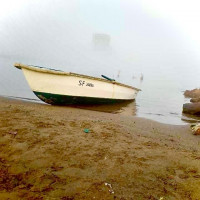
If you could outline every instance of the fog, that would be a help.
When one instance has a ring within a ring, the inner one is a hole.
[[[99,77],[104,74],[121,82],[129,84],[143,89],[143,99],[149,98],[150,94],[144,91],[156,89],[161,82],[155,82],[156,79],[162,82],[163,89],[169,90],[175,88],[180,91],[189,87],[198,87],[200,83],[198,79],[200,72],[199,63],[200,65],[200,42],[199,37],[200,7],[198,1],[192,0],[189,5],[186,1],[164,1],[154,0],[150,1],[144,0],[94,0],[72,0],[68,1],[62,0],[45,0],[41,1],[37,0],[21,0],[17,1],[11,0],[4,1],[0,0],[0,68],[1,72],[0,83],[0,95],[8,95],[27,96],[28,87],[22,74],[20,71],[12,67],[14,62],[20,62],[24,64],[29,64],[47,67],[91,75]],[[110,39],[107,44],[95,43],[95,35],[107,35]],[[139,78],[143,73],[145,82],[141,85]],[[117,76],[120,70],[120,77]]]
[[[179,29],[168,19],[157,17],[146,9],[148,5],[142,4],[141,1],[121,1],[117,0],[105,1],[106,0],[97,1],[87,0],[83,1],[45,0],[43,1],[22,1],[15,9],[14,5],[18,5],[18,2],[12,1],[8,1],[9,4],[14,4],[12,9],[1,18],[1,22],[0,55],[15,58],[16,62],[22,62],[27,64],[51,66],[55,68],[60,68],[67,70],[84,73],[89,73],[96,75],[105,71],[111,76],[116,75],[118,70],[124,71],[124,74],[128,69],[128,74],[133,74],[136,69],[140,68],[141,73],[146,66],[152,67],[174,65],[181,68],[192,62],[195,63],[198,56],[189,40],[184,37],[184,33]],[[111,38],[109,50],[99,51],[94,50],[92,38],[95,33],[109,34]],[[6,4],[2,0],[0,4]]]

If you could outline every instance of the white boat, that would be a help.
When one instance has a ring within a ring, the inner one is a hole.
[[[95,104],[112,103],[124,101],[130,101],[135,99],[137,94],[140,89],[127,85],[117,82],[104,76],[106,79],[68,72],[65,72],[58,70],[41,67],[16,63],[14,66],[17,68],[22,70],[27,81],[30,87],[36,96],[43,101],[49,104],[59,105],[74,104]]]

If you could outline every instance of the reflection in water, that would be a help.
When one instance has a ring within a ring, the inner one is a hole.
[[[140,82],[142,82],[144,78],[143,74],[141,74],[140,78]]]
[[[136,115],[136,102],[134,101],[126,101],[128,102],[124,102],[112,104],[93,105],[74,105],[70,107],[74,107],[84,109],[96,111],[111,113],[119,113],[131,116]]]

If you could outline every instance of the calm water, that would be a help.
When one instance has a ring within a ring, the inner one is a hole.
[[[182,106],[184,102],[188,102],[189,100],[184,98],[183,93],[186,89],[192,89],[200,87],[200,67],[196,66],[190,66],[186,67],[161,65],[162,66],[144,66],[142,67],[132,66],[131,74],[121,72],[120,76],[119,81],[130,84],[143,90],[139,93],[135,102],[128,105],[124,104],[114,106],[110,108],[103,106],[98,108],[98,110],[106,111],[111,112],[113,108],[117,112],[124,112],[133,115],[136,113],[137,116],[155,120],[163,123],[174,124],[186,124],[182,119]],[[0,57],[0,70],[1,74],[0,79],[0,95],[20,97],[28,98],[37,99],[30,89],[23,75],[22,71],[17,69],[13,67],[13,64],[16,60],[16,58],[8,57]],[[97,76],[99,71],[99,76],[101,75],[101,71],[99,68],[96,73],[91,73],[89,74]],[[34,63],[26,59],[25,63],[34,64]],[[142,82],[140,79],[141,73],[142,73],[144,77]],[[109,69],[103,74],[109,75]],[[70,71],[74,71],[71,67]],[[112,76],[117,79],[115,75]],[[85,73],[82,70],[81,73]],[[76,67],[76,72],[78,71]],[[89,107],[85,109],[90,109]]]

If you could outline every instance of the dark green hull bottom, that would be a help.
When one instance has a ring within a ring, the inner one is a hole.
[[[83,104],[110,104],[124,102],[124,101],[128,102],[134,101],[132,100],[127,100],[117,99],[99,98],[89,97],[73,96],[63,95],[47,93],[33,91],[34,93],[38,98],[46,103],[54,105],[63,105],[78,104],[82,105]]]

